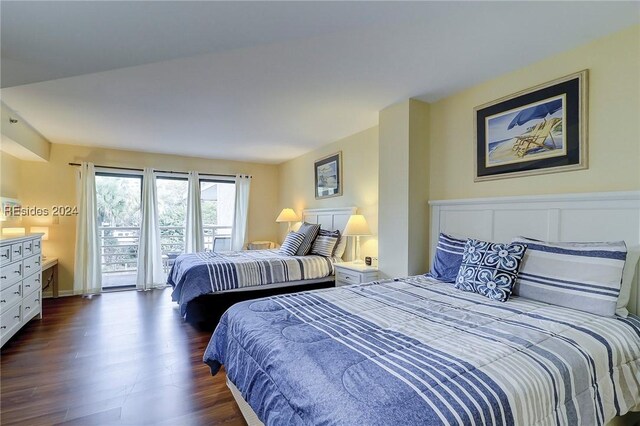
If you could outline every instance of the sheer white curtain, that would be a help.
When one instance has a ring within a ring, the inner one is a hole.
[[[186,220],[185,245],[185,253],[192,253],[204,251],[204,240],[202,218],[201,200],[199,174],[193,171],[189,172],[188,181],[187,209]]]
[[[234,218],[231,239],[231,251],[238,251],[243,249],[247,242],[247,235],[248,213],[251,178],[252,177],[243,175],[236,175],[235,192],[235,201]]]
[[[78,213],[76,227],[75,262],[74,275],[74,293],[83,295],[100,293],[102,288],[100,246],[98,231],[95,177],[95,169],[93,163],[82,162],[79,169],[76,182]]]
[[[137,276],[137,290],[147,290],[157,287],[164,287],[166,284],[166,277],[163,270],[160,237],[159,216],[158,211],[156,179],[152,169],[146,167],[143,172],[142,193],[141,205],[142,213],[138,251]]]

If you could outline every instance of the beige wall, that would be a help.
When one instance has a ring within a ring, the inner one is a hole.
[[[379,116],[379,145],[380,149],[379,174],[379,219],[380,227],[379,232],[380,248],[379,268],[384,276],[399,276],[406,275],[409,245],[408,240],[408,234],[399,231],[409,229],[409,218],[407,212],[409,196],[409,174],[404,172],[408,170],[409,162],[409,102],[408,100],[390,106],[380,111]]]
[[[19,198],[20,161],[20,160],[4,152],[0,151],[0,197]]]
[[[380,148],[379,175],[379,222],[380,226],[379,239],[380,258],[379,265],[380,272],[383,277],[404,276],[426,272],[428,264],[428,229],[429,169],[426,165],[429,161],[429,105],[423,102],[411,99],[390,106],[379,112],[379,144]]]
[[[50,161],[45,163],[20,161],[20,198],[24,206],[36,206],[49,209],[53,205],[76,205],[75,180],[76,167],[68,166],[69,162],[89,161],[99,165],[141,168],[152,167],[161,170],[187,171],[192,170],[209,173],[232,174],[240,173],[253,175],[249,214],[249,240],[277,240],[277,228],[274,219],[278,211],[278,166],[270,165],[227,161],[117,150],[89,148],[91,147],[52,144]],[[60,290],[64,292],[72,289],[73,281],[75,231],[75,217],[59,217],[59,224],[51,224],[51,218],[40,219],[32,218],[27,221],[27,225],[45,224],[50,226],[50,240],[43,243],[45,255],[58,257],[60,264]]]
[[[297,158],[281,164],[279,168],[279,209],[287,207],[293,208],[299,215],[306,208],[358,207],[358,212],[365,216],[374,236],[361,238],[362,246],[361,256],[377,256],[378,210],[378,128],[374,127],[327,145]],[[343,169],[343,196],[317,200],[314,194],[314,161],[338,151],[342,151]],[[280,242],[284,236],[287,228],[285,223],[280,226]],[[275,220],[275,215],[270,219]]]
[[[446,98],[431,105],[431,128],[430,195],[432,199],[447,199],[498,196],[603,191],[634,190],[640,189],[640,25],[626,30],[550,58]],[[473,111],[474,107],[510,94],[578,71],[589,68],[589,168],[586,170],[473,183],[474,146]]]

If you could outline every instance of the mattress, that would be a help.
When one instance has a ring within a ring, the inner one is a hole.
[[[531,425],[564,424],[599,425],[638,406],[640,402],[640,317],[605,317],[515,297],[504,303],[492,301],[477,294],[462,292],[451,286],[422,276],[278,296],[239,303],[228,310],[222,318],[205,352],[204,360],[215,374],[223,364],[228,377],[261,420],[267,425],[296,424],[501,424]]]
[[[328,277],[334,274],[333,265],[336,259],[320,256],[288,256],[280,254],[278,250],[248,250],[232,252],[205,252],[189,254],[185,254],[178,256],[168,276],[168,282],[173,288],[172,299],[179,303],[181,315],[186,315],[186,305],[192,300],[202,295],[213,293],[254,288],[262,286],[286,283],[317,282],[312,280]]]

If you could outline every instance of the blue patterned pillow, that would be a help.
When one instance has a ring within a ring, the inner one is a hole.
[[[465,245],[462,262],[456,280],[455,287],[462,290],[481,294],[493,300],[505,302],[509,297],[516,280],[521,263],[527,248],[526,244],[513,243],[509,244],[493,243],[472,239],[468,239]]]
[[[447,283],[455,283],[462,260],[466,239],[461,240],[440,232],[432,267],[427,276]]]
[[[295,256],[305,238],[304,234],[296,232],[291,232],[287,234],[287,235],[279,250],[280,254],[291,256]]]

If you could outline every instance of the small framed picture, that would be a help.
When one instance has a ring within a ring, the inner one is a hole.
[[[474,108],[476,146],[475,181],[479,181],[583,169],[587,168],[587,70],[579,72],[523,91]]]
[[[314,162],[315,185],[315,198],[318,199],[340,196],[342,195],[342,154],[341,151],[318,160]]]

